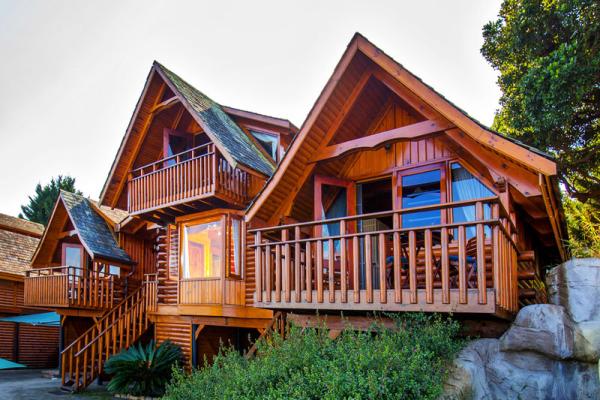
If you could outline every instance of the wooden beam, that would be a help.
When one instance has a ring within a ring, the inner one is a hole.
[[[71,230],[69,231],[65,231],[58,234],[57,237],[58,239],[62,239],[67,237],[71,237],[77,235],[77,231],[75,230]]]
[[[157,104],[152,108],[151,113],[156,114],[173,106],[179,102],[178,96],[176,95],[162,102]]]
[[[482,145],[476,142],[459,129],[455,128],[446,131],[446,135],[460,147],[470,155],[489,168],[492,175],[506,177],[509,183],[519,191],[526,197],[537,196],[541,195],[540,189],[536,181],[536,175],[528,170],[518,167],[518,165],[502,159],[494,154],[490,157],[481,150],[485,150]]]
[[[321,150],[310,162],[315,162],[340,156],[350,152],[365,149],[375,148],[388,142],[405,139],[416,139],[442,131],[453,128],[452,124],[445,122],[439,122],[431,120],[427,120],[409,125],[374,134],[337,144],[328,146]]]
[[[194,338],[197,340],[201,331],[204,329],[205,325],[198,325],[198,326],[195,332],[194,333]]]

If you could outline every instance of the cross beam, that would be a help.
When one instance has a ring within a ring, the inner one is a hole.
[[[363,149],[375,148],[384,144],[395,140],[408,139],[412,140],[453,128],[452,123],[430,120],[424,121],[386,131],[367,136],[337,144],[328,146],[321,150],[310,162],[314,162],[338,157],[347,153]]]

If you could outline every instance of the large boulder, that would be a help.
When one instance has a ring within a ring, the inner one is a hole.
[[[568,359],[574,356],[574,343],[575,329],[571,320],[562,306],[543,304],[537,304],[525,307],[521,309],[511,327],[500,339],[500,351],[532,351],[543,354],[556,359]]]
[[[597,368],[594,364],[559,360],[530,351],[506,352],[500,350],[500,341],[496,339],[480,339],[472,342],[460,352],[445,384],[443,399],[483,399],[487,400],[518,399],[598,399],[600,385]]]
[[[547,273],[548,298],[550,303],[563,306],[574,322],[578,323],[587,321],[600,320],[600,259],[594,258],[586,258],[584,259],[573,259],[557,266]]]

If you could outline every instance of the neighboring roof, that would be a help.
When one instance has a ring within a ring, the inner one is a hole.
[[[175,92],[181,95],[189,111],[200,119],[197,121],[222,152],[226,152],[234,161],[251,168],[269,177],[274,171],[274,165],[247,136],[243,131],[227,114],[220,105],[212,100],[203,93],[196,89],[174,73],[155,61],[154,64],[165,79],[171,83]]]
[[[34,236],[11,230],[0,227],[0,272],[21,275],[25,275],[25,273],[30,267],[31,260],[34,254],[40,240],[38,235]],[[9,217],[13,219],[18,218]]]
[[[42,313],[9,317],[0,318],[0,321],[4,322],[8,322],[21,323],[33,325],[52,326],[60,326],[60,316],[55,312],[48,312],[46,313]]]
[[[60,197],[74,226],[83,245],[93,258],[100,258],[125,263],[132,263],[132,261],[126,252],[118,246],[117,242],[105,220],[96,212],[91,200],[79,195],[61,190]]]
[[[111,208],[106,206],[100,205],[98,201],[94,200],[88,199],[96,208],[99,211],[111,221],[116,225],[124,221],[130,215],[127,211],[116,208]]]
[[[44,225],[8,215],[0,213],[0,229],[8,230],[17,232],[25,234],[32,236],[41,237],[44,231]]]
[[[290,120],[282,118],[267,115],[255,112],[243,110],[228,106],[222,105],[221,104],[221,108],[228,114],[234,115],[234,116],[261,120],[266,123],[274,125],[282,128],[291,130],[293,133],[297,133],[298,129]]]

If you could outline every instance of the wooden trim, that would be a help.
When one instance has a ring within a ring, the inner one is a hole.
[[[154,114],[156,114],[173,106],[177,104],[179,101],[178,97],[175,94],[174,96],[162,102],[157,104],[152,108],[150,112]]]
[[[315,162],[338,157],[348,153],[365,149],[370,149],[375,148],[389,142],[404,139],[416,139],[425,137],[432,134],[452,128],[452,124],[430,120],[419,122],[410,125],[397,128],[337,144],[328,146],[321,150],[310,162]]]

